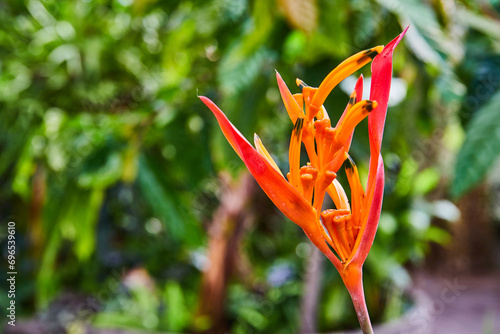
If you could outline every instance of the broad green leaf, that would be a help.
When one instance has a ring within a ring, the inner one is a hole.
[[[457,11],[457,19],[464,23],[470,27],[482,32],[492,37],[496,38],[500,38],[500,24],[498,21],[488,17],[484,15],[477,14],[472,11],[467,9],[466,7],[460,6]]]
[[[138,183],[143,195],[149,204],[155,215],[164,223],[166,228],[173,238],[173,239],[180,240],[187,235],[185,235],[186,225],[182,219],[178,211],[178,207],[175,203],[170,194],[166,191],[165,187],[155,173],[154,169],[149,165],[153,163],[143,156],[139,160],[139,167],[137,179]]]
[[[266,0],[257,0],[254,4],[252,17],[253,29],[244,32],[241,38],[235,40],[232,45],[221,59],[218,69],[218,80],[221,86],[221,90],[228,96],[236,94],[246,88],[250,87],[254,81],[261,73],[262,68],[266,62],[275,58],[274,53],[269,50],[266,46],[270,34],[274,28],[273,3]]]
[[[60,213],[56,221],[62,236],[74,242],[74,251],[77,257],[81,261],[87,261],[95,249],[96,235],[95,227],[98,219],[98,215],[105,195],[101,189],[87,190],[83,190],[76,187],[68,186],[66,190],[66,196],[61,202]]]
[[[218,78],[223,92],[228,96],[240,93],[243,90],[251,86],[254,82],[257,76],[261,75],[264,64],[275,57],[274,53],[263,47],[261,47],[249,54],[245,55],[238,55],[244,45],[238,44],[233,48],[228,57],[222,59],[219,69]]]
[[[176,333],[181,331],[188,326],[189,315],[189,311],[186,306],[183,292],[182,288],[178,282],[170,281],[166,283],[165,289],[163,293],[163,297],[165,305],[166,305],[163,317],[163,319],[166,323],[166,329]]]
[[[170,33],[164,48],[162,63],[164,73],[169,74],[162,77],[166,86],[174,87],[180,84],[189,74],[195,57],[194,57],[193,53],[185,52],[195,35],[197,22],[193,20],[184,20]],[[174,17],[179,16],[179,20],[183,16],[187,16],[189,11],[187,5],[182,7],[176,12]]]
[[[100,209],[104,198],[104,191],[97,189],[92,191],[87,196],[87,200],[80,204],[83,210],[82,215],[82,224],[78,226],[78,232],[74,247],[77,257],[82,261],[88,260],[95,248],[95,245],[97,238],[96,226]]]
[[[500,153],[500,92],[497,92],[490,100],[489,102],[479,109],[467,128],[465,141],[461,149],[458,154],[455,166],[454,178],[451,189],[452,196],[456,198],[462,195],[468,190],[481,181],[485,176],[488,170],[496,160]]]
[[[32,144],[33,135],[28,136],[24,146],[20,154],[19,154],[15,170],[15,176],[12,183],[12,188],[14,192],[20,195],[23,199],[27,200],[31,192],[30,186],[30,179],[35,171],[36,165],[34,160]]]
[[[36,299],[36,306],[41,309],[46,307],[55,294],[59,283],[55,274],[55,265],[58,252],[61,245],[62,237],[58,230],[53,230],[43,251],[41,262],[36,279],[36,286],[37,290]]]
[[[112,152],[105,158],[105,162],[100,166],[91,170],[86,170],[78,176],[78,185],[84,188],[95,188],[104,189],[118,181],[122,175],[124,166],[122,156],[117,152]]]
[[[405,38],[407,44],[420,59],[437,67],[448,70],[449,65],[445,62],[439,53],[444,53],[448,58],[457,61],[463,56],[463,46],[453,39],[447,36],[441,28],[435,13],[430,5],[418,0],[411,0],[396,2],[389,0],[377,0],[378,3],[398,16],[402,25],[412,25]]]

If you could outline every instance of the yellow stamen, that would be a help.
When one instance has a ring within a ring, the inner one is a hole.
[[[274,168],[276,170],[283,176],[283,175],[279,168],[265,147],[257,134],[254,134],[254,141],[256,149],[261,155],[263,155],[266,159]]]
[[[330,72],[320,85],[318,90],[311,102],[312,114],[315,110],[317,112],[326,99],[326,98],[337,84],[356,71],[368,63],[383,50],[383,46],[378,46],[361,52],[360,52],[350,57],[337,66],[335,69]]]
[[[321,108],[319,110],[318,114],[316,115],[317,119],[321,120],[322,119],[329,119],[329,116],[325,108],[323,107],[325,106],[321,106]]]
[[[335,178],[332,183],[328,186],[327,191],[329,195],[334,203],[337,209],[341,209],[350,211],[349,201],[345,192],[339,181]]]

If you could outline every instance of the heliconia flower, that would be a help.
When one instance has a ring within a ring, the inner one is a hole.
[[[309,86],[297,79],[301,93],[292,94],[279,74],[276,73],[280,93],[289,116],[294,125],[289,146],[289,173],[284,176],[258,136],[254,136],[254,148],[211,100],[203,96],[199,97],[214,114],[226,138],[264,191],[283,214],[303,229],[308,238],[324,253],[337,269],[351,296],[363,333],[373,333],[365,301],[362,282],[362,267],[373,243],[380,216],[384,186],[384,166],[380,151],[392,77],[392,52],[406,33],[408,28],[386,46],[378,46],[358,53],[348,58],[329,73],[317,88]],[[327,97],[337,84],[372,60],[372,77],[370,91],[370,100],[361,100],[363,93],[363,76],[359,78],[347,106],[334,127],[323,105]],[[369,175],[365,191],[361,183],[356,166],[348,153],[355,128],[364,118],[368,118],[370,149]],[[351,193],[350,203],[343,188],[336,178],[338,171],[344,165]],[[335,209],[320,210],[327,192],[335,204]],[[303,143],[310,162],[300,167],[300,154]]]

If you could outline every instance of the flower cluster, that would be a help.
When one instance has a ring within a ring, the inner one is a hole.
[[[380,151],[392,77],[392,52],[405,34],[406,30],[385,47],[379,46],[360,52],[348,58],[328,74],[318,87],[310,87],[298,78],[296,82],[301,92],[293,95],[277,72],[276,73],[279,89],[288,114],[294,125],[289,146],[289,173],[284,176],[258,136],[254,136],[255,148],[248,142],[213,102],[205,97],[199,97],[213,112],[226,138],[264,191],[285,216],[301,227],[309,238],[329,259],[338,270],[352,298],[363,331],[368,333],[372,331],[364,298],[361,269],[374,240],[380,215],[384,185],[384,167]],[[330,92],[343,80],[371,61],[372,76],[369,100],[363,100],[363,76],[359,78],[342,115],[334,126],[323,104]],[[365,190],[361,183],[356,166],[348,153],[355,128],[364,118],[368,118],[370,149],[370,160],[368,181]],[[344,164],[351,193],[350,203],[343,188],[335,177]],[[335,209],[321,210],[324,198],[328,192],[335,205]],[[300,160],[303,145],[310,161],[301,167]]]

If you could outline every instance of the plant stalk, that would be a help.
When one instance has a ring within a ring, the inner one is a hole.
[[[371,324],[369,315],[364,295],[362,279],[362,272],[361,267],[351,263],[348,267],[344,268],[341,276],[348,290],[352,300],[363,334],[373,334],[373,329]]]

